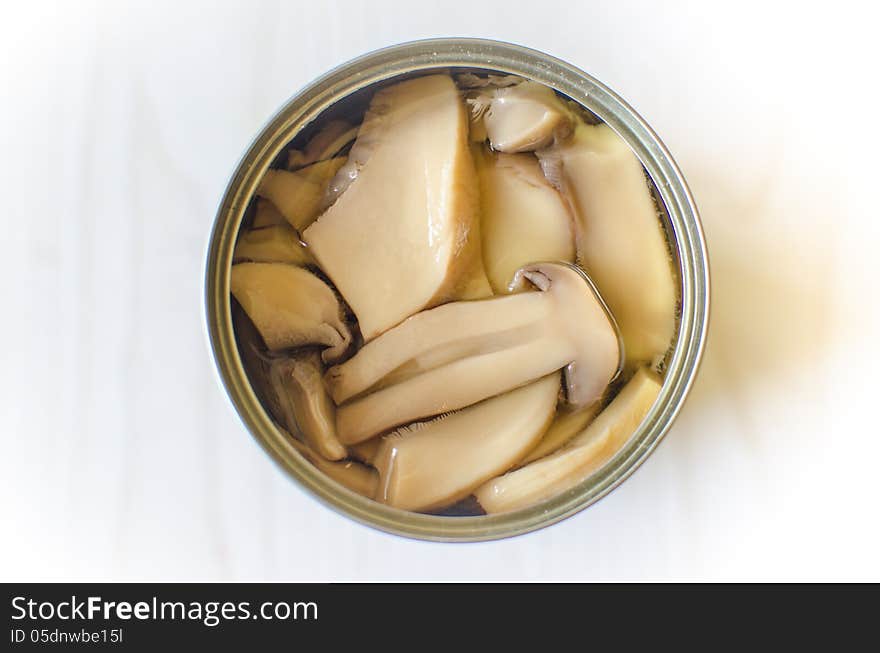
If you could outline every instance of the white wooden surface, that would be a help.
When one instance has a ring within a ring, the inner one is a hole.
[[[878,152],[875,24],[858,4],[753,3],[399,2],[8,3],[0,20],[3,232],[0,391],[0,579],[347,580],[880,579],[878,378]],[[244,430],[217,384],[202,325],[203,252],[215,209],[233,166],[256,130],[295,90],[336,63],[385,44],[437,35],[484,36],[519,42],[570,60],[620,91],[655,128],[677,157],[700,204],[711,249],[715,293],[710,345],[698,385],[664,444],[632,479],[597,506],[553,528],[508,541],[475,545],[426,544],[383,535],[334,514],[305,495],[269,461]]]

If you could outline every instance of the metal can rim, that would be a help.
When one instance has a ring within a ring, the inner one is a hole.
[[[643,463],[668,431],[694,381],[705,345],[709,319],[709,270],[707,249],[697,208],[686,181],[668,150],[648,124],[615,92],[585,72],[561,60],[535,50],[505,42],[470,38],[443,38],[409,42],[373,51],[339,66],[312,82],[291,98],[260,131],[235,169],[218,210],[209,240],[205,274],[205,306],[209,343],[223,386],[246,427],[273,459],[319,501],[359,522],[393,534],[425,540],[455,542],[493,540],[522,534],[554,524],[588,507],[615,489]],[[414,513],[385,506],[341,487],[305,460],[267,415],[251,387],[238,354],[232,327],[229,279],[234,242],[246,208],[264,171],[293,136],[335,102],[368,85],[407,73],[466,66],[522,76],[546,84],[585,106],[629,143],[655,184],[671,224],[680,265],[681,309],[678,335],[657,402],[624,448],[596,473],[570,490],[543,503],[514,512],[474,517],[448,517]]]

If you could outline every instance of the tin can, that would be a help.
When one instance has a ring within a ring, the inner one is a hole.
[[[682,174],[660,139],[636,112],[608,87],[570,64],[534,50],[502,42],[477,39],[448,38],[410,42],[372,52],[336,68],[301,90],[264,126],[236,168],[217,212],[208,249],[205,283],[206,315],[210,344],[223,385],[246,427],[260,444],[303,488],[328,506],[360,522],[393,534],[434,541],[478,541],[504,538],[546,527],[590,506],[617,487],[643,463],[668,431],[695,379],[706,338],[709,313],[709,276],[707,252],[697,209]],[[539,505],[513,512],[486,516],[454,517],[415,513],[388,507],[347,490],[324,475],[301,456],[267,413],[251,386],[238,353],[232,323],[230,292],[230,270],[236,235],[261,177],[290,141],[331,108],[358,96],[365,97],[376,84],[433,70],[516,75],[542,83],[571,98],[617,132],[632,148],[650,177],[678,275],[680,298],[680,317],[674,345],[667,359],[662,391],[650,412],[624,447],[605,466],[577,486]]]

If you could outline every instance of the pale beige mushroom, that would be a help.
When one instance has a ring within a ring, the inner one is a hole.
[[[374,461],[380,475],[377,499],[392,506],[410,510],[429,510],[447,505],[470,494],[472,490],[486,480],[509,468],[538,440],[549,425],[556,405],[560,384],[560,374],[556,372],[533,383],[433,420],[404,427],[385,437]]]
[[[291,443],[305,459],[333,480],[350,490],[369,498],[375,497],[378,481],[378,475],[375,470],[353,461],[329,461],[318,455],[306,445],[292,438]]]
[[[485,125],[482,119],[482,114],[478,113],[478,109],[474,110],[470,111],[469,130],[469,140],[473,143],[483,143],[488,139],[488,135],[486,131]]]
[[[352,183],[320,217],[301,234],[316,260],[349,304],[358,319],[361,332],[368,341],[415,312],[450,299],[485,296],[492,293],[483,271],[480,253],[476,181],[467,141],[467,117],[457,89],[448,74],[409,79],[376,92],[348,161],[359,168]]]
[[[252,229],[257,229],[272,226],[288,224],[285,218],[269,200],[264,198],[258,197],[256,200],[256,205],[253,220],[251,224]]]
[[[240,234],[236,243],[233,255],[233,263],[243,262],[241,261],[286,263],[301,266],[314,265],[314,260],[303,243],[299,239],[297,233],[288,224],[284,223],[257,229],[251,229]]]
[[[343,157],[315,163],[294,172],[285,170],[271,169],[267,170],[257,190],[258,195],[269,200],[284,217],[289,224],[301,234],[315,219],[319,213],[324,195],[330,181],[345,161]]]
[[[619,325],[626,348],[627,361],[631,368],[642,362],[651,363],[662,357],[670,346],[675,330],[676,290],[669,250],[642,165],[626,142],[606,125],[588,125],[580,124],[570,140],[538,153],[547,176],[559,183],[561,189],[570,199],[575,212],[578,260],[600,289]]]
[[[285,359],[273,360],[269,368],[269,380],[274,390],[288,430],[292,432],[298,429],[312,449],[328,460],[338,460],[346,457],[348,453],[336,436],[335,413],[337,409],[327,394],[322,381],[323,368],[318,351],[306,351]]]
[[[533,461],[544,457],[556,451],[569,442],[582,431],[597,415],[601,407],[601,402],[598,401],[589,406],[573,410],[568,406],[561,406],[553,422],[539,442],[517,465],[521,467]]]
[[[488,137],[493,149],[509,153],[532,151],[549,146],[556,138],[569,132],[571,128],[572,118],[571,114],[550,88],[537,82],[527,81],[505,88],[495,89],[488,107],[483,114],[483,120]]]
[[[537,159],[531,154],[494,154],[480,151],[475,158],[480,184],[482,250],[484,267],[494,292],[499,295],[508,291],[507,285],[517,269],[533,261],[575,261],[574,226],[569,207],[560,194],[544,177]]]
[[[334,157],[356,138],[359,128],[343,120],[331,120],[324,125],[309,141],[304,150],[289,150],[288,155],[287,169],[292,171]]]
[[[516,85],[523,82],[524,78],[513,75],[502,75],[492,74],[480,76],[473,73],[463,73],[456,76],[455,80],[460,88],[467,89],[503,88]]]
[[[363,463],[369,465],[373,465],[377,454],[382,444],[382,440],[379,436],[357,443],[348,447],[350,457]]]
[[[366,345],[350,360],[327,371],[326,382],[337,405],[380,384],[381,388],[341,405],[336,414],[340,440],[347,445],[359,442],[398,425],[466,406],[525,384],[563,368],[567,401],[574,406],[585,406],[597,400],[618,371],[621,355],[616,328],[599,296],[584,274],[572,265],[558,263],[539,263],[524,267],[515,275],[512,287],[532,285],[539,290],[478,301],[450,303],[415,315]],[[393,383],[379,383],[393,372]]]
[[[232,266],[230,286],[232,293],[256,326],[268,348],[274,350],[307,345],[324,345],[323,358],[327,361],[335,361],[346,351],[351,340],[351,334],[344,320],[340,304],[330,287],[313,274],[302,268],[293,265],[277,263],[240,263]]]
[[[572,488],[601,467],[623,446],[645,417],[659,394],[662,383],[657,375],[645,368],[640,368],[614,399],[584,431],[573,439],[567,446],[557,452],[488,482],[474,492],[478,500],[487,513],[505,512],[531,506]]]

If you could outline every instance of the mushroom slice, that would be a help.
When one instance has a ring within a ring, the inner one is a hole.
[[[255,229],[271,226],[287,224],[286,219],[270,201],[266,199],[258,197],[256,200],[256,207],[251,227]]]
[[[506,76],[490,75],[481,77],[471,73],[465,73],[456,76],[456,82],[459,88],[463,89],[462,94],[469,109],[470,126],[469,131],[469,141],[476,143],[481,143],[487,141],[488,137],[483,117],[491,104],[495,89],[513,86],[524,82],[523,78],[511,75]]]
[[[467,117],[457,89],[448,75],[432,75],[403,81],[376,92],[349,158],[356,163],[369,151],[353,182],[302,235],[320,266],[343,295],[357,317],[363,337],[368,341],[424,307],[463,297],[487,296],[492,293],[482,268],[478,233],[476,180],[467,141]],[[368,148],[360,148],[362,139],[372,145]]]
[[[335,414],[336,408],[327,394],[322,381],[323,368],[320,356],[315,350],[286,359],[277,359],[270,364],[269,378],[282,410],[287,429],[292,432],[298,429],[312,449],[328,460],[338,460],[347,457],[347,450],[339,441],[336,436]]]
[[[306,167],[296,171],[298,175],[306,178],[316,183],[324,188],[330,180],[346,162],[346,157],[336,157],[316,162]]]
[[[547,176],[558,180],[575,208],[578,260],[600,288],[620,327],[626,347],[627,362],[632,367],[642,362],[651,362],[664,355],[670,345],[675,329],[676,291],[669,251],[642,166],[630,147],[608,125],[588,125],[580,124],[570,141],[538,153]]]
[[[574,406],[585,406],[597,400],[618,371],[621,353],[616,328],[600,297],[583,273],[572,265],[560,263],[538,263],[519,269],[511,285],[515,288],[532,284],[541,291],[475,301],[452,303],[415,315],[362,348],[351,360],[328,371],[326,381],[336,404],[367,391],[393,372],[395,381],[338,407],[337,426],[341,442],[353,444],[404,423],[461,408],[528,383],[563,367],[567,401]]]
[[[508,283],[518,268],[532,261],[557,261],[575,262],[575,250],[572,217],[568,206],[557,190],[546,180],[536,158],[530,154],[483,154],[475,157],[480,182],[481,216],[481,231],[483,247],[483,262],[491,285],[496,294],[508,292]]]
[[[513,75],[496,75],[490,74],[486,76],[479,76],[473,73],[463,73],[456,76],[456,82],[458,86],[464,89],[470,89],[492,87],[499,88],[513,86],[523,82],[524,78]]]
[[[369,465],[373,465],[377,454],[382,444],[382,438],[375,437],[348,447],[350,457],[363,463]]]
[[[468,99],[467,102],[471,108],[469,116],[469,141],[473,143],[483,143],[488,139],[488,135],[482,117],[484,109],[477,101]]]
[[[233,262],[237,263],[242,261],[286,263],[301,266],[315,264],[304,244],[300,241],[296,233],[288,224],[284,223],[263,228],[246,231],[239,235],[233,254]]]
[[[328,370],[325,380],[335,402],[340,404],[375,387],[384,387],[464,357],[482,352],[488,353],[536,330],[535,324],[549,319],[547,302],[540,300],[535,292],[516,296],[492,298],[474,302],[454,302],[418,313],[363,347],[349,360]]]
[[[358,128],[343,120],[331,120],[325,124],[319,132],[314,135],[303,150],[289,150],[288,156],[287,170],[295,170],[335,156],[357,137]]]
[[[661,380],[653,372],[641,367],[615,398],[584,431],[562,450],[488,482],[475,491],[476,498],[487,513],[505,512],[530,506],[570,489],[585,479],[609,460],[635,431],[650,409],[660,392]]]
[[[313,150],[307,148],[306,152],[306,156],[316,161],[322,161],[335,157],[344,161],[346,157],[336,157],[345,147],[356,139],[359,127],[349,127],[348,129],[336,135],[334,139],[319,143],[320,147]]]
[[[433,420],[404,427],[386,437],[376,457],[376,465],[380,476],[377,499],[395,507],[411,510],[430,510],[450,504],[468,495],[481,483],[508,468],[541,437],[551,421],[559,392],[560,375],[557,371],[531,384]]]
[[[520,467],[551,454],[569,442],[587,426],[597,415],[602,404],[598,401],[588,407],[574,410],[567,406],[562,406],[558,412],[554,420],[535,448],[530,451],[517,465]]]
[[[232,266],[230,287],[232,293],[256,326],[270,350],[307,345],[326,345],[322,358],[327,361],[335,361],[345,352],[351,340],[351,334],[343,319],[341,307],[333,291],[315,275],[297,266],[278,263],[240,263]]]
[[[527,81],[505,88],[496,89],[483,118],[488,137],[493,149],[509,153],[532,151],[549,146],[558,134],[564,134],[571,130],[571,114],[557,97],[552,89],[538,82]]]
[[[291,439],[291,443],[304,458],[333,480],[347,488],[370,499],[375,496],[378,483],[378,475],[375,470],[353,461],[343,461],[335,462],[329,461],[318,455],[307,446],[295,439]]]
[[[287,152],[288,156],[286,168],[289,171],[295,171],[308,165],[306,158],[306,156],[302,150],[292,149]]]
[[[361,170],[380,144],[385,140],[387,129],[386,121],[382,119],[382,115],[387,112],[387,108],[374,101],[375,109],[368,112],[363,123],[356,133],[356,139],[352,145],[345,163],[340,167],[335,175],[330,181],[321,206],[322,212],[332,205],[338,198],[357,178]]]
[[[233,299],[231,309],[231,318],[239,356],[251,386],[267,410],[280,424],[284,425],[284,416],[269,378],[270,359],[266,356],[262,338],[252,321],[238,303]]]
[[[291,226],[301,233],[312,223],[317,216],[328,183],[345,161],[343,157],[312,164],[295,172],[273,169],[267,170],[257,190],[258,195],[270,200]]]

